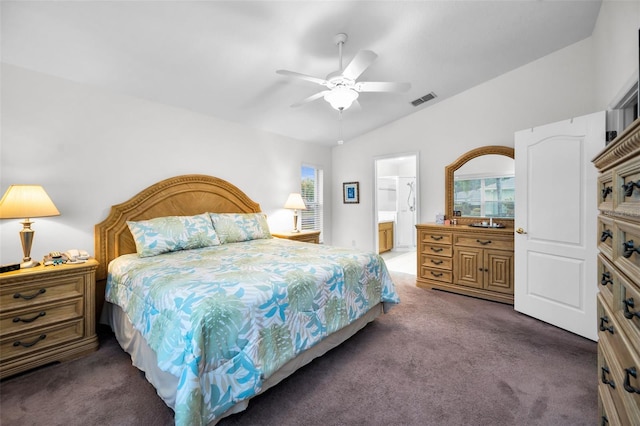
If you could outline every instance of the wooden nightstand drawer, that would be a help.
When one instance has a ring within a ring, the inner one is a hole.
[[[292,240],[297,241],[310,243],[319,244],[319,239],[320,231],[303,231],[305,230],[296,233],[292,232],[286,232],[272,233],[273,237]]]
[[[82,297],[84,290],[84,278],[82,275],[68,276],[60,277],[56,279],[48,280],[44,277],[32,283],[17,287],[13,286],[8,288],[0,287],[0,313],[4,313],[16,309],[21,309],[25,307],[39,305],[65,299],[77,297]]]
[[[21,333],[34,329],[38,329],[45,326],[82,317],[83,313],[83,298],[78,298],[62,302],[19,310],[14,310],[8,313],[4,313],[0,315],[0,337],[3,338],[12,334]]]
[[[10,361],[18,357],[25,356],[37,351],[41,351],[50,348],[55,348],[83,337],[83,332],[84,324],[82,319],[71,322],[49,327],[44,327],[38,330],[14,336],[5,337],[0,340],[0,356],[4,362]]]

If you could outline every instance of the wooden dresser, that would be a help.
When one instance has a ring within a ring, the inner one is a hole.
[[[319,239],[320,231],[308,230],[303,230],[295,233],[293,232],[279,232],[277,233],[273,232],[271,233],[273,237],[311,243],[319,244]]]
[[[598,298],[598,366],[599,424],[616,425],[640,425],[640,119],[636,121],[606,147],[593,161],[599,171],[598,186],[599,205],[598,234],[599,247],[597,284],[599,288]]]
[[[98,341],[95,331],[95,314],[94,310],[95,274],[98,263],[92,259],[85,263],[54,266],[41,266],[0,274],[0,379],[35,367],[56,361],[68,360],[96,350],[98,346]]]
[[[416,224],[418,245],[417,256],[417,286],[424,288],[433,288],[505,303],[513,304],[514,283],[513,274],[514,263],[513,256],[514,241],[512,228],[476,228],[465,225]]]

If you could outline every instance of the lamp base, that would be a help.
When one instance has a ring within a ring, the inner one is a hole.
[[[298,229],[294,229],[289,232],[293,233],[299,233],[300,231]]]
[[[40,265],[40,262],[34,260],[30,260],[25,262],[20,263],[20,269],[25,269],[34,267]]]

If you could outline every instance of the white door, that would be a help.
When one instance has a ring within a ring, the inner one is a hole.
[[[597,288],[596,266],[597,246],[597,172],[591,161],[605,146],[605,112],[600,112],[515,133],[516,196],[515,211],[515,281],[514,308],[518,311],[590,339],[597,340],[596,300]]]

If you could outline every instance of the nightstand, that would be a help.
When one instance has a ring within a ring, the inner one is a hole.
[[[319,239],[320,231],[316,230],[303,230],[297,233],[291,232],[283,232],[271,233],[274,237],[292,240],[311,243],[319,244]]]
[[[84,263],[53,266],[40,266],[0,274],[0,379],[29,369],[56,361],[62,361],[76,358],[96,350],[99,344],[95,330],[95,272],[99,262],[91,259]]]

